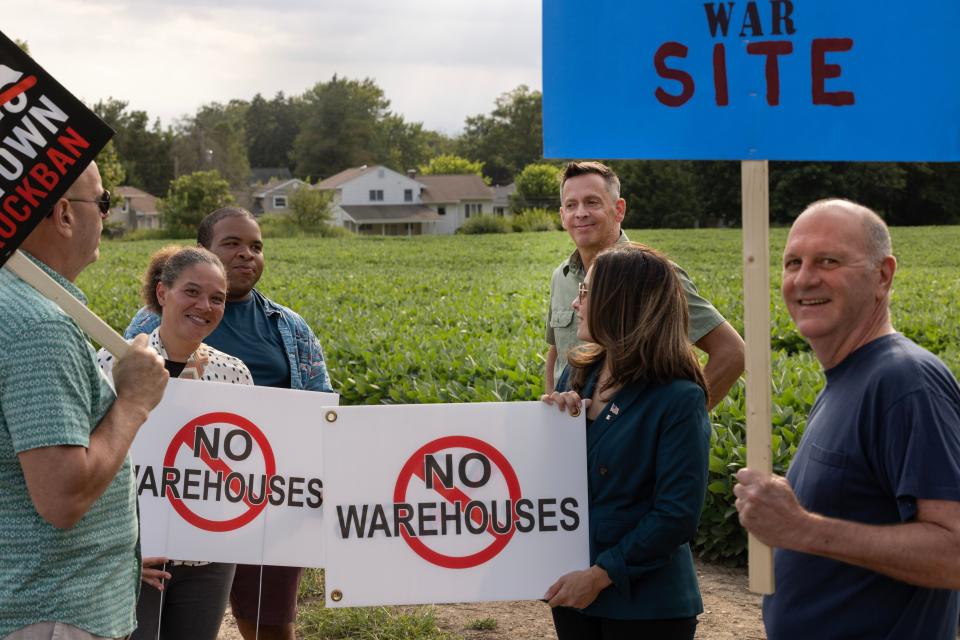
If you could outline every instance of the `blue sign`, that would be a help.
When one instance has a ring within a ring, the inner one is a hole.
[[[960,161],[960,0],[778,0],[713,2],[701,0],[543,0],[543,110],[545,157],[752,160]]]

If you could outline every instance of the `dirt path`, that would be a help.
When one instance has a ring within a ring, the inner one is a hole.
[[[704,640],[765,640],[760,613],[759,597],[747,591],[747,578],[745,570],[728,568],[706,564],[698,564],[698,572],[705,611],[699,618],[697,638]],[[515,640],[556,639],[548,606],[540,602],[520,601],[521,602],[481,603],[435,606],[435,614],[443,628],[462,635],[466,640]],[[496,628],[491,630],[471,630],[471,624],[484,619],[496,620]]]
[[[705,610],[699,619],[697,638],[703,640],[765,640],[760,613],[759,597],[747,591],[747,578],[745,570],[728,568],[707,564],[697,564]],[[480,603],[434,606],[433,611],[441,627],[462,636],[467,640],[521,640],[556,639],[549,609],[544,603],[533,601]],[[241,640],[232,618],[228,613],[221,628],[219,640]],[[485,626],[477,622],[491,620],[496,621],[495,628],[478,630],[470,627]]]

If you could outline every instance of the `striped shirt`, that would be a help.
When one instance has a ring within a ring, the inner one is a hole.
[[[75,323],[55,305],[7,270],[0,268],[0,637],[33,623],[44,621],[66,622],[98,636],[119,637],[129,634],[135,627],[135,607],[140,575],[135,487],[129,455],[107,489],[74,527],[65,530],[54,527],[38,514],[29,495],[17,454],[37,448],[62,445],[89,446],[90,435],[116,398],[97,364],[94,350]],[[44,270],[80,300],[86,302],[80,289],[34,259]]]

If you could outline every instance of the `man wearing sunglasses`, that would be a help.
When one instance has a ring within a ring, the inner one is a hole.
[[[94,350],[74,321],[53,303],[6,269],[0,269],[0,540],[0,636],[10,640],[61,638],[72,640],[127,637],[135,626],[134,608],[140,573],[135,485],[128,450],[137,431],[160,400],[168,377],[161,359],[142,336],[114,368],[115,392],[100,373]],[[109,210],[109,194],[103,190],[98,169],[92,162],[21,245],[22,252],[81,301],[86,301],[74,282],[84,268],[97,259],[103,218]]]
[[[100,196],[94,200],[73,198],[68,199],[69,202],[83,202],[96,204],[102,218],[106,218],[109,214],[111,206],[111,195],[109,191],[103,190]]]

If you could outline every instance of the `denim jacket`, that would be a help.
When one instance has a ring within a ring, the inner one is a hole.
[[[275,318],[289,362],[291,389],[329,392],[333,392],[329,379],[322,350],[318,340],[306,322],[300,315],[288,308],[274,302],[255,289],[252,292],[263,305],[268,317]],[[160,317],[143,306],[137,312],[124,333],[124,338],[129,340],[141,333],[150,333],[159,325]]]

